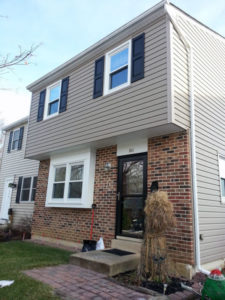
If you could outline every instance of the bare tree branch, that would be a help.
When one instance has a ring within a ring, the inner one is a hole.
[[[36,45],[32,45],[29,50],[23,50],[21,46],[19,46],[19,50],[18,54],[12,57],[11,58],[10,54],[5,54],[7,55],[3,56],[0,55],[0,73],[2,73],[3,69],[5,72],[5,69],[9,69],[13,66],[23,65],[27,65],[29,64],[28,60],[33,56],[33,54],[40,45],[40,44]]]

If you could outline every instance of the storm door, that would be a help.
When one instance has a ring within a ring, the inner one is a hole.
[[[137,238],[143,238],[144,220],[144,205],[146,197],[147,189],[147,154],[141,154],[139,155],[135,155],[129,156],[119,157],[118,162],[118,182],[117,205],[117,235],[119,235]]]

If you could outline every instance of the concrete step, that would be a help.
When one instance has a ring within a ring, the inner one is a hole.
[[[131,238],[117,237],[117,238],[112,240],[111,245],[112,248],[115,248],[127,251],[136,252],[134,253],[139,253],[141,252],[142,240],[143,239],[135,239]]]
[[[84,252],[72,254],[70,257],[70,263],[75,265],[95,271],[101,273],[105,274],[108,276],[112,276],[129,271],[136,269],[139,263],[140,255],[136,253],[131,254],[122,256],[117,255],[99,250],[96,251]]]

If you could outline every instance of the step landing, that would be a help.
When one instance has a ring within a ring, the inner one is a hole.
[[[84,252],[72,254],[70,257],[70,263],[78,266],[98,272],[104,274],[108,276],[112,276],[129,271],[135,270],[139,264],[140,256],[138,253],[127,254],[123,255],[117,255],[112,253],[106,252],[99,250],[96,251]]]
[[[111,243],[111,247],[114,248],[121,249],[126,251],[130,251],[136,253],[140,253],[141,251],[142,244],[143,240],[141,239],[128,238],[128,237],[117,236],[117,238],[112,240]]]

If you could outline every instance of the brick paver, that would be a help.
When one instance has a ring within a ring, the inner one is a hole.
[[[24,271],[25,274],[54,288],[57,294],[64,300],[123,300],[127,299],[138,300],[160,300],[164,299],[173,300],[181,300],[200,299],[200,297],[196,297],[192,292],[187,291],[177,292],[168,296],[152,296],[141,293],[120,285],[108,280],[106,275],[99,273],[73,265],[68,264],[66,265],[62,265],[42,268]],[[195,282],[192,287],[197,291],[200,292],[201,286],[198,281],[194,279]]]
[[[24,271],[25,274],[31,277],[44,283],[48,284],[53,287],[56,291],[63,299],[90,300],[101,300],[105,299],[116,300],[123,299],[141,300],[154,299],[154,297],[149,296],[145,294],[140,293],[107,280],[107,276],[102,274],[73,265],[62,265]]]

